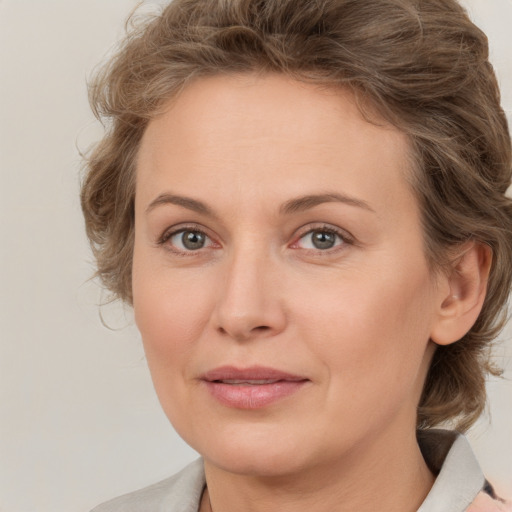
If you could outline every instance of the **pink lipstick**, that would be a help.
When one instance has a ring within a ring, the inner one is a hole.
[[[256,366],[243,369],[230,366],[224,366],[207,372],[201,377],[211,394],[221,403],[229,407],[244,409],[256,409],[264,407],[293,394],[301,389],[309,380],[305,377],[294,375],[271,368]]]

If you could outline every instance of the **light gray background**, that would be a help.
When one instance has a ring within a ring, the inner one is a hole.
[[[100,288],[88,280],[94,268],[85,239],[78,201],[80,158],[76,147],[85,148],[101,134],[87,107],[85,79],[123,32],[124,20],[137,3],[133,0],[0,0],[0,431],[0,512],[55,512],[86,511],[102,500],[154,482],[171,474],[197,455],[173,433],[154,396],[139,338],[129,313],[118,306],[100,308],[107,323],[117,329],[107,330],[99,318]],[[496,356],[507,368],[508,380],[490,383],[492,427],[485,418],[471,432],[472,443],[487,474],[505,494],[512,495],[512,345],[510,328]],[[474,18],[490,36],[493,58],[501,80],[504,104],[510,118],[512,111],[512,2],[508,0],[465,0]],[[151,2],[146,2],[141,11],[151,9]]]

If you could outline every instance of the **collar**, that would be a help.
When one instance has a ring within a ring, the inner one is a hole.
[[[444,430],[432,429],[418,432],[417,437],[423,455],[428,466],[437,477],[432,488],[417,512],[461,512],[465,511],[484,487],[485,483],[485,478],[466,438],[462,435],[455,432]]]

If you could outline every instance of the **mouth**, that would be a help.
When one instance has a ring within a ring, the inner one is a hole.
[[[309,382],[307,378],[267,367],[253,367],[244,369],[228,366],[224,366],[205,373],[201,378],[211,395],[223,405],[234,408],[245,409],[257,409],[265,407],[297,393]]]
[[[273,384],[280,381],[280,379],[275,380],[269,379],[256,380],[238,379],[219,379],[212,382],[222,383],[232,385],[258,385]]]

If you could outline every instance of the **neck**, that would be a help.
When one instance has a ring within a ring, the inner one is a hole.
[[[343,458],[320,466],[314,466],[295,474],[269,477],[250,476],[230,473],[205,460],[207,489],[204,494],[200,510],[204,512],[269,512],[277,510],[281,512],[303,512],[314,510],[318,512],[346,512],[356,510],[360,512],[409,512],[416,511],[428,493],[434,480],[423,459],[413,431],[408,437],[398,436],[399,443],[384,434],[361,448],[357,447]]]

